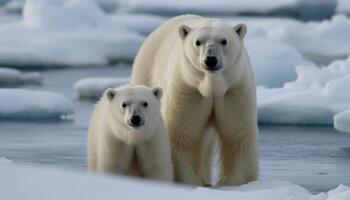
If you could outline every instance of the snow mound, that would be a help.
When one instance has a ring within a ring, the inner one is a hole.
[[[344,132],[350,133],[350,109],[347,110],[342,112],[341,112],[334,116],[334,128],[339,131]]]
[[[94,199],[100,199],[101,197],[110,198],[116,197],[130,199],[151,199],[155,200],[166,199],[178,199],[191,200],[195,199],[210,200],[214,199],[229,200],[235,199],[246,200],[344,200],[350,198],[350,188],[345,186],[341,185],[327,193],[322,193],[315,195],[312,194],[302,187],[291,183],[279,182],[256,181],[239,187],[229,187],[212,189],[208,188],[195,188],[172,184],[147,181],[119,176],[107,177],[75,172],[34,167],[26,167],[14,165],[9,166],[5,165],[0,167],[0,186],[3,190],[0,194],[0,199],[22,199],[31,200],[42,199],[59,200],[64,199],[68,200],[83,199],[87,200]]]
[[[56,119],[74,113],[72,102],[62,95],[56,93],[44,91],[35,91],[23,89],[0,89],[0,120],[26,120],[49,119]]]
[[[218,1],[204,0],[178,1],[168,0],[129,0],[127,1],[122,1],[120,10],[133,13],[148,13],[160,15],[171,16],[190,13],[193,14],[218,16],[219,15],[252,15],[257,15],[290,16],[303,19],[322,19],[331,16],[334,12],[336,5],[336,1],[324,0],[314,0],[310,3],[308,0],[287,0],[283,1],[277,0],[266,0],[262,1],[244,0],[216,0]]]
[[[335,59],[343,59],[350,55],[350,45],[343,45],[350,43],[350,19],[343,15],[337,15],[328,20],[319,22],[297,23],[290,23],[286,26],[284,26],[273,28],[269,31],[269,36],[273,38],[281,40],[285,42],[291,46],[295,48],[303,55],[307,58],[316,62],[323,63],[327,63]]]
[[[42,82],[42,77],[40,73],[35,73],[37,72],[31,73],[22,73],[21,71],[14,69],[8,68],[4,68],[0,67],[0,87],[12,87],[21,85],[26,84],[41,84]]]
[[[14,162],[13,161],[8,159],[4,157],[0,157],[0,166],[3,165],[13,164]]]
[[[73,87],[78,93],[80,98],[84,98],[95,99],[100,98],[105,90],[108,88],[112,88],[125,84],[129,82],[130,78],[84,78],[75,83]]]
[[[24,67],[28,66],[43,67],[48,67],[106,65],[115,62],[124,61],[131,62],[136,54],[143,41],[143,37],[136,33],[131,32],[121,25],[115,23],[93,2],[89,0],[57,0],[53,1],[39,0],[26,0],[23,12],[23,21],[19,23],[13,23],[0,26],[0,63],[7,66]]]
[[[250,56],[256,80],[256,84],[259,86],[276,87],[282,87],[284,83],[295,80],[297,77],[295,66],[307,63],[297,51],[293,48],[279,41],[270,39],[271,38],[266,37],[266,33],[261,29],[252,29],[250,34],[246,41],[246,46]]]
[[[334,115],[350,108],[350,57],[345,60],[335,61],[326,67],[318,67],[314,65],[303,65],[297,66],[297,77],[296,81],[287,83],[281,88],[267,89],[269,88],[258,88],[258,118],[260,123],[294,124],[315,125],[332,125]]]

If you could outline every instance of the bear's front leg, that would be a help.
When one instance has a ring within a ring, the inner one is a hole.
[[[134,149],[133,147],[122,142],[112,136],[107,136],[100,139],[97,148],[97,172],[116,174],[114,173],[126,175],[128,173],[133,153]]]
[[[175,176],[175,181],[191,185],[203,186],[203,185],[199,176],[197,173],[198,169],[199,157],[197,154],[198,150],[194,144],[190,144],[192,145],[186,147],[181,144],[172,144],[172,152],[174,168]]]
[[[221,147],[220,152],[220,162],[221,166],[220,177],[217,185],[220,186],[230,185],[235,186],[243,184],[257,179],[258,173],[258,132],[256,116],[256,112],[255,93],[246,91],[243,92],[231,90],[224,98],[219,98],[215,100],[215,106],[214,110],[215,118],[215,125],[218,134]]]
[[[220,177],[217,186],[236,186],[244,184],[257,179],[258,173],[258,162],[257,147],[256,138],[247,137],[236,140],[225,138],[220,138],[220,143],[221,147],[220,152]]]

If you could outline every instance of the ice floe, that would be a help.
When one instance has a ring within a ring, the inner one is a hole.
[[[74,87],[75,91],[78,92],[80,98],[83,98],[96,99],[102,96],[103,92],[108,88],[112,88],[125,84],[129,82],[130,78],[84,78],[75,83],[73,87]]]
[[[40,73],[34,72],[28,73],[24,73],[18,70],[9,68],[0,67],[0,87],[13,87],[22,85],[27,84],[34,84],[36,85],[41,84],[43,79]]]
[[[64,96],[53,92],[45,91],[36,91],[24,89],[0,89],[0,120],[27,120],[50,119],[60,119],[69,115],[73,113],[74,109],[71,101]]]
[[[33,67],[49,67],[106,65],[115,62],[124,61],[131,62],[136,54],[144,38],[140,35],[134,32],[127,30],[127,28],[112,21],[95,3],[89,0],[59,0],[55,1],[37,0],[26,0],[23,12],[23,20],[17,23],[13,23],[5,24],[0,26],[0,63],[7,66],[24,67],[28,66]]]

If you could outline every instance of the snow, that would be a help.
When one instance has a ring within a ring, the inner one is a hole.
[[[295,49],[277,40],[270,39],[266,36],[266,32],[262,29],[255,28],[257,29],[250,29],[249,32],[250,32],[247,38],[246,43],[247,50],[249,54],[255,75],[256,81],[257,86],[277,87],[281,87],[286,82],[295,80],[297,76],[294,66],[308,63],[302,57]]]
[[[349,45],[343,45],[349,43],[350,43],[350,20],[344,15],[335,15],[330,20],[326,20],[319,22],[312,22],[304,23],[300,22],[292,23],[273,28],[269,27],[268,33],[271,38],[278,39],[295,48],[306,58],[322,63],[326,63],[335,59],[343,59],[350,55],[350,49]]]
[[[40,199],[58,200],[65,199],[86,199],[84,200],[116,197],[130,199],[144,199],[144,198],[156,200],[161,199],[200,199],[204,200],[215,199],[266,200],[342,200],[350,199],[350,188],[346,186],[340,185],[336,188],[326,193],[322,193],[314,195],[309,192],[303,187],[287,182],[269,181],[258,181],[237,187],[212,188],[195,188],[165,183],[155,182],[119,176],[108,177],[106,176],[98,176],[86,173],[39,167],[33,167],[14,165],[0,165],[0,187],[2,191],[0,194],[0,199],[9,199],[16,200],[25,199],[29,200]]]
[[[18,23],[11,23],[0,26],[0,63],[9,66],[21,67],[32,66],[38,67],[67,66],[81,66],[106,65],[114,62],[125,61],[131,62],[136,54],[144,38],[138,34],[130,31],[126,28],[112,21],[95,3],[88,0],[58,0],[54,1],[38,0],[26,0],[23,12],[23,20]]]
[[[146,0],[148,1],[140,0],[124,0],[119,7],[121,11],[135,13],[148,13],[162,15],[172,15],[172,16],[191,13],[193,14],[208,15],[234,15],[241,14],[264,15],[270,14],[271,15],[287,15],[295,17],[301,17],[313,19],[314,18],[321,18],[329,16],[335,11],[336,1],[322,0],[315,0],[311,3],[307,0],[286,0],[282,1],[278,0],[266,0],[262,1],[244,0],[237,0],[233,1],[229,0],[220,0],[216,1],[206,0],[177,1],[169,0]]]
[[[129,82],[130,78],[109,78],[105,77],[107,78],[85,78],[80,80],[74,84],[74,90],[78,92],[80,98],[85,98],[96,99],[102,96],[103,92],[108,88],[112,88],[125,84]]]
[[[24,73],[20,71],[15,69],[7,68],[0,67],[0,87],[10,87],[17,86],[25,84],[41,84],[42,82],[42,78],[41,74],[36,72],[28,73]]]
[[[55,119],[63,117],[73,113],[74,112],[73,107],[71,101],[62,95],[53,92],[43,91],[36,91],[24,89],[0,89],[0,120],[26,120],[49,119]]]
[[[303,65],[297,66],[297,78],[295,81],[286,83],[283,87],[270,89],[262,87],[258,88],[258,119],[260,123],[289,124],[318,125],[332,125],[334,115],[350,108],[350,93],[349,89],[350,81],[350,56],[348,59],[335,61],[326,67],[318,67],[314,65]]]
[[[350,133],[350,109],[341,112],[334,116],[334,128],[339,131],[344,132]]]

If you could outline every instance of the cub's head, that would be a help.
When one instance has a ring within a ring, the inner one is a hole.
[[[160,120],[160,99],[162,95],[162,89],[158,87],[153,88],[149,88],[144,86],[136,86],[126,85],[116,88],[112,89],[112,88],[106,90],[104,95],[107,100],[108,108],[111,112],[109,112],[111,115],[111,120],[110,122],[115,124],[115,126],[120,126],[123,128],[117,127],[117,129],[122,130],[119,136],[131,142],[148,138],[153,134],[154,130],[160,122],[155,120]]]
[[[178,28],[179,36],[181,39],[185,50],[185,54],[187,58],[198,70],[214,74],[220,71],[223,71],[233,65],[240,51],[243,44],[243,39],[247,31],[246,25],[242,24],[238,24],[234,28],[219,20],[215,21],[214,20],[195,27],[191,27],[186,25],[182,25]]]

